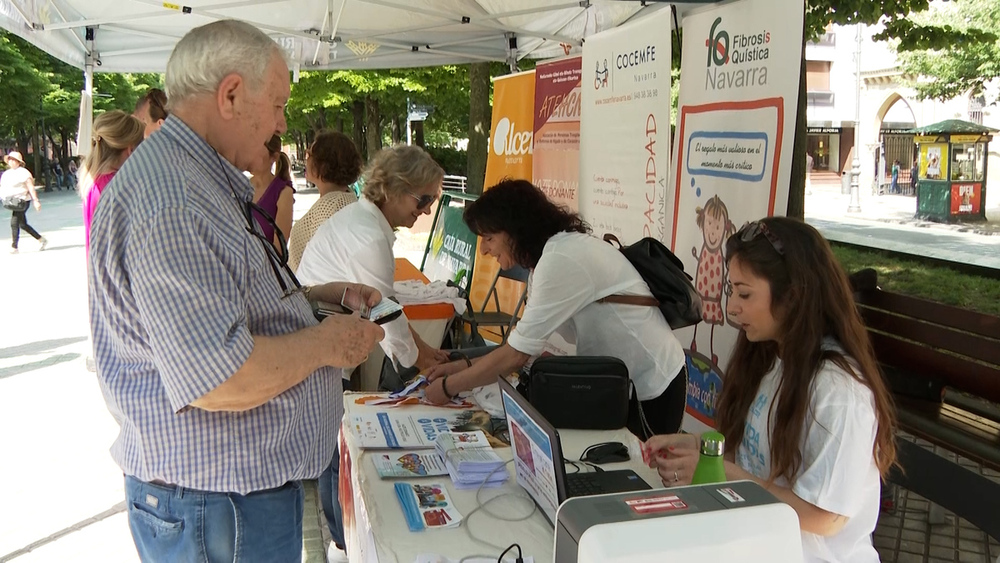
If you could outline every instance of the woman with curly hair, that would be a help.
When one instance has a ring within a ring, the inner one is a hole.
[[[540,355],[548,338],[557,331],[575,341],[578,355],[619,357],[627,366],[640,406],[631,405],[627,426],[639,437],[679,431],[684,412],[686,393],[685,356],[681,346],[658,308],[600,300],[617,294],[652,297],[649,287],[619,250],[591,235],[589,227],[575,214],[549,201],[543,192],[526,180],[503,180],[465,208],[464,219],[471,230],[482,238],[480,253],[494,256],[504,270],[515,265],[530,269],[529,296],[524,312],[505,344],[479,359],[454,361],[431,369],[427,373],[432,382],[425,393],[429,399],[442,404],[461,392],[495,382],[498,374],[507,374],[522,368],[530,358]]]
[[[727,443],[725,468],[727,480],[755,480],[798,513],[806,562],[878,562],[871,538],[879,515],[880,481],[895,463],[895,417],[891,396],[876,361],[865,327],[855,306],[849,282],[826,241],[812,226],[790,218],[772,217],[748,224],[727,240],[725,256],[728,263],[727,315],[741,327],[719,400],[717,424]],[[690,484],[698,459],[698,437],[690,434],[655,436],[645,444],[654,454],[651,462],[667,486]]]
[[[317,135],[310,148],[306,151],[305,168],[305,179],[317,187],[320,197],[310,208],[292,227],[288,242],[289,258],[288,263],[293,271],[297,270],[305,249],[319,227],[337,212],[358,200],[350,186],[356,182],[360,174],[363,163],[361,156],[353,142],[347,135],[334,131],[324,131]]]

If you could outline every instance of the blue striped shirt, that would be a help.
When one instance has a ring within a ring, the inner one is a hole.
[[[245,177],[184,123],[172,115],[157,132],[139,146],[105,190],[93,220],[89,271],[91,326],[99,381],[109,409],[122,429],[110,452],[125,473],[144,481],[158,480],[200,490],[245,493],[281,486],[288,481],[317,477],[330,462],[343,407],[340,371],[325,367],[261,407],[242,412],[211,412],[187,406],[228,379],[245,363],[253,347],[253,337],[287,334],[316,324],[307,301],[300,293],[285,299],[260,241],[249,234],[239,199],[250,200],[254,191]]]

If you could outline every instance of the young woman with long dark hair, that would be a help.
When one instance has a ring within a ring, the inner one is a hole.
[[[880,480],[895,463],[895,416],[889,391],[878,366],[864,325],[856,309],[847,277],[823,237],[811,226],[790,218],[772,217],[748,224],[727,240],[726,249],[729,277],[727,314],[742,328],[727,368],[717,414],[718,429],[726,437],[726,475],[729,480],[753,479],[798,512],[806,561],[878,562],[871,538],[879,514]],[[651,462],[667,486],[689,484],[698,459],[698,437],[690,434],[655,436],[645,444],[654,454]]]

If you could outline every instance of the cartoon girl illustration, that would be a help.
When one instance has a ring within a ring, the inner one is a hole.
[[[702,299],[703,306],[702,315],[703,321],[711,326],[710,339],[710,356],[713,364],[718,365],[718,357],[714,353],[714,327],[725,324],[725,316],[722,301],[725,272],[725,261],[723,255],[723,244],[728,237],[735,232],[735,225],[730,221],[726,204],[715,194],[707,202],[705,206],[696,208],[696,222],[703,235],[703,244],[700,255],[696,247],[692,247],[692,256],[698,260],[697,275],[695,282],[696,288]],[[697,324],[690,349],[696,352]]]

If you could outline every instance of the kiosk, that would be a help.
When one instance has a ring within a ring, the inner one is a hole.
[[[917,206],[916,217],[941,222],[986,221],[984,201],[986,190],[988,144],[996,130],[975,123],[959,120],[947,120],[938,123],[910,130],[915,136],[914,141],[919,149],[919,172],[917,184]]]

